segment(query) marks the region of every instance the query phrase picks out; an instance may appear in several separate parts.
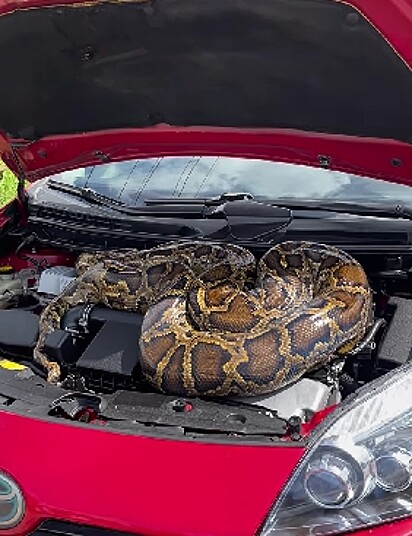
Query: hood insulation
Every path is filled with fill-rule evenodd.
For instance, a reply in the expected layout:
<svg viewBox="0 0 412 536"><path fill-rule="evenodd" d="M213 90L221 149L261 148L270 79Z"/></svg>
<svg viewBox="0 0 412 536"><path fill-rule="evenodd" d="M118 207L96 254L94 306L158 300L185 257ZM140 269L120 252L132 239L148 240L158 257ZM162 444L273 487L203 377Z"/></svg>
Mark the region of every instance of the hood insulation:
<svg viewBox="0 0 412 536"><path fill-rule="evenodd" d="M97 2L17 11L0 17L0 63L10 82L2 84L2 98L0 102L0 126L11 138L38 139L44 136L118 128L143 127L163 123L175 126L191 126L279 128L390 139L412 142L412 75L410 70L372 25L348 4L327 0L156 0L152 2Z"/></svg>

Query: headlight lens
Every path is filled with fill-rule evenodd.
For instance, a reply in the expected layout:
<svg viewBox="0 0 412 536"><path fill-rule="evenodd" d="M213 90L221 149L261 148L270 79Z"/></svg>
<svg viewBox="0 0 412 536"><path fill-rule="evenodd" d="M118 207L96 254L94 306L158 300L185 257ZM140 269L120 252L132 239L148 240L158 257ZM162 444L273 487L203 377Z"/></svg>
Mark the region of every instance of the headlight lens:
<svg viewBox="0 0 412 536"><path fill-rule="evenodd" d="M0 471L0 531L12 528L20 523L25 513L25 505L23 495L17 484L8 476Z"/></svg>
<svg viewBox="0 0 412 536"><path fill-rule="evenodd" d="M261 532L262 536L283 536L326 535L337 534L406 517L412 515L412 366L408 364L382 378L348 399L319 426L309 443L307 452L273 508Z"/></svg>
<svg viewBox="0 0 412 536"><path fill-rule="evenodd" d="M318 450L317 456L313 457L309 463L303 476L304 489L313 502L323 508L342 508L357 501L368 493L374 485L373 460L368 450L363 447L355 446L348 437L348 441L337 440L335 444L325 445Z"/></svg>

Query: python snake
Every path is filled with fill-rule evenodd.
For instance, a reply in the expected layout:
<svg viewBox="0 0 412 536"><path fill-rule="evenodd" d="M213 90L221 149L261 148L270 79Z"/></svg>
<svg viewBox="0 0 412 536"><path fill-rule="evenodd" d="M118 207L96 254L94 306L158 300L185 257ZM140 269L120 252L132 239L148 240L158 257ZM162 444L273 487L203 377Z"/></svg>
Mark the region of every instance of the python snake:
<svg viewBox="0 0 412 536"><path fill-rule="evenodd" d="M83 303L97 304L116 309L142 312L144 316L140 341L140 364L144 377L159 392L188 396L250 396L272 392L294 381L307 372L350 350L363 338L372 321L372 294L365 272L359 263L348 254L330 246L308 242L285 242L272 247L258 262L248 250L235 245L198 242L187 243L177 242L145 250L122 250L80 254L76 264L78 278L44 309L40 321L40 334L34 353L34 359L48 371L48 381L54 382L60 379L60 366L49 359L43 349L47 334L60 327L60 320L70 308Z"/></svg>

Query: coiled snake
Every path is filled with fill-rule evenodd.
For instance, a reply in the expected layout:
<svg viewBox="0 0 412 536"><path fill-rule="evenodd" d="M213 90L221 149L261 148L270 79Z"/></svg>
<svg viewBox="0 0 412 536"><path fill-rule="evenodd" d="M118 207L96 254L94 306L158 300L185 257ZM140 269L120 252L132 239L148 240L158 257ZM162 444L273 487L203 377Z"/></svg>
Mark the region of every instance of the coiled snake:
<svg viewBox="0 0 412 536"><path fill-rule="evenodd" d="M192 243L173 243L142 251L132 250L85 253L79 256L77 264L78 279L45 308L40 321L40 335L33 358L47 369L49 382L60 378L60 366L49 359L43 350L46 335L60 326L60 321L67 310L80 303L101 304L115 309L140 311L145 314L140 339L141 367L146 380L160 392L190 396L249 396L271 392L297 379L310 370L351 349L364 335L371 321L372 305L371 291L364 270L349 254L329 246L305 242L284 242L273 247L256 263L255 257L247 250L234 245L196 242Z"/></svg>

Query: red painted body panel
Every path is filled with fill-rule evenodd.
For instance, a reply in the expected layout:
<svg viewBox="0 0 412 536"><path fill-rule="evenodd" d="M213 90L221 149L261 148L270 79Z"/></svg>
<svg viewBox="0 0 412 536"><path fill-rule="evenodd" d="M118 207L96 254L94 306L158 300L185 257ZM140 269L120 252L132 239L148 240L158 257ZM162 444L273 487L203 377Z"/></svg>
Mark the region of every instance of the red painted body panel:
<svg viewBox="0 0 412 536"><path fill-rule="evenodd" d="M0 413L0 434L3 439L0 468L11 474L23 488L28 504L27 518L20 527L7 533L22 536L34 528L42 518L52 517L148 535L249 536L254 534L303 452L303 448L219 445L122 435L62 423L55 424L4 413Z"/></svg>
<svg viewBox="0 0 412 536"><path fill-rule="evenodd" d="M53 136L32 143L18 149L27 178L33 181L65 169L70 169L87 165L94 165L108 160L113 161L143 157L167 155L216 155L255 158L318 166L320 156L329 156L331 169L379 178L398 183L412 184L412 145L400 142L332 135L326 135L296 131L213 128L177 128L164 126L140 129L103 131L69 136ZM15 168L10 152L6 151L2 156L11 169Z"/></svg>
<svg viewBox="0 0 412 536"><path fill-rule="evenodd" d="M13 254L9 255L5 255L0 258L0 266L11 266L17 271L28 268L32 268L36 264L40 264L43 268L51 266L74 266L75 255L70 252L65 252L53 249L43 248L34 253L28 250L23 250L17 255Z"/></svg>
<svg viewBox="0 0 412 536"><path fill-rule="evenodd" d="M412 14L412 0L350 0L343 2L357 8L390 43L392 47L396 50L399 56L412 68L412 43L411 36Z"/></svg>

